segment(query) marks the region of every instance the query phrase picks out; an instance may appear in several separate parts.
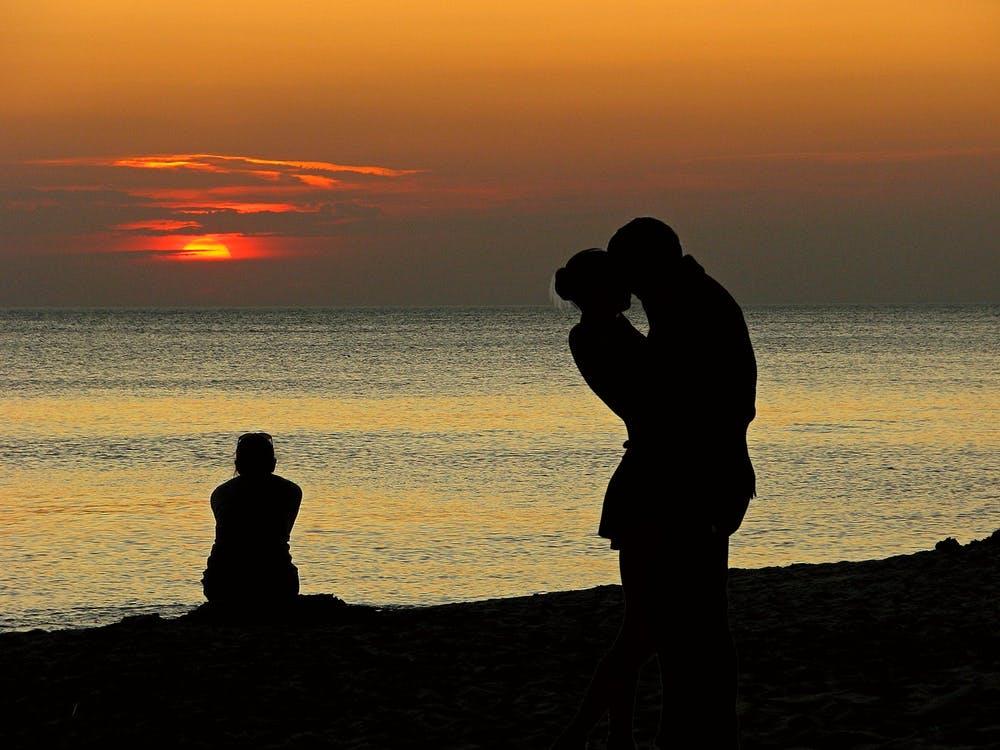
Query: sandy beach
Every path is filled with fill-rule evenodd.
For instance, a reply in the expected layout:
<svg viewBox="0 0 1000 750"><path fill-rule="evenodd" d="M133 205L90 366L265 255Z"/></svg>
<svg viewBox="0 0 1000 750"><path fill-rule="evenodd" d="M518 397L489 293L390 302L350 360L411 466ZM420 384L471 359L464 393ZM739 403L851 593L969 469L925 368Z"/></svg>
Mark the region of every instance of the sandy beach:
<svg viewBox="0 0 1000 750"><path fill-rule="evenodd" d="M596 661L614 636L623 607L618 586L593 589L425 608L382 610L347 605L331 596L304 597L295 621L252 625L216 622L201 609L174 621L151 615L96 629L0 634L0 742L5 748L155 746L172 747L545 748L574 710ZM1000 530L987 539L965 545L941 543L933 550L881 560L731 571L731 614L741 662L740 711L745 748L996 748L1000 740ZM641 747L649 746L656 727L658 676L653 663L644 670L635 731ZM597 727L589 746L603 749L603 727Z"/></svg>

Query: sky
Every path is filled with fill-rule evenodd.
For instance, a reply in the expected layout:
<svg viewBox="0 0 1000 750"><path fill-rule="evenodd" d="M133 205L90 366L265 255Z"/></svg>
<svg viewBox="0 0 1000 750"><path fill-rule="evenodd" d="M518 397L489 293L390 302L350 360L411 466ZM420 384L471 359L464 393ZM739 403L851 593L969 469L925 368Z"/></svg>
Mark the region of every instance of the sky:
<svg viewBox="0 0 1000 750"><path fill-rule="evenodd" d="M655 215L675 227L686 249L746 304L1000 302L1000 4L992 0L855 1L763 0L616 2L519 0L315 2L114 1L66 2L0 0L0 306L545 304L552 271L576 250L605 244L616 228L634 216Z"/></svg>

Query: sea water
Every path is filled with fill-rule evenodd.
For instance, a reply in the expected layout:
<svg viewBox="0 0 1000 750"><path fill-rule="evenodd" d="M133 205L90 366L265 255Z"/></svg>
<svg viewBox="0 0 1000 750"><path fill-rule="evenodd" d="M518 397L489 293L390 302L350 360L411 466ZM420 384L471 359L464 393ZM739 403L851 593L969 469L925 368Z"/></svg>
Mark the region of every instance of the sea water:
<svg viewBox="0 0 1000 750"><path fill-rule="evenodd" d="M0 629L90 625L145 611L180 613L201 601L200 576L215 532L208 500L213 488L230 477L236 436L261 429L274 435L279 473L301 484L305 496L291 542L304 593L331 592L349 601L388 605L428 604L585 587L617 581L616 556L595 533L605 485L621 454L625 428L583 384L566 346L572 313L547 308L433 309L0 310ZM979 538L1000 527L1000 306L964 307L748 307L745 312L758 360L758 416L748 435L760 491L731 546L731 564L739 568L880 557L930 548L941 537Z"/></svg>

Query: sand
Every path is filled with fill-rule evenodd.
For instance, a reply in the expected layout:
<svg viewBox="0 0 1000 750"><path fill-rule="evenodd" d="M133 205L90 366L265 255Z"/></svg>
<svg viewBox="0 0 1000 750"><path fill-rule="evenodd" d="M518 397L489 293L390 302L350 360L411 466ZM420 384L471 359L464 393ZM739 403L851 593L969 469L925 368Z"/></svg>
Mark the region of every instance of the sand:
<svg viewBox="0 0 1000 750"><path fill-rule="evenodd" d="M376 610L345 605L332 597L306 597L297 622L246 624L215 622L201 611L172 621L149 615L96 629L0 634L0 745L4 747L140 747L363 748L546 748L572 713L597 660L614 636L622 609L619 587L405 610ZM731 614L742 667L740 709L744 748L998 748L1000 742L1000 530L987 540L876 561L731 571ZM648 746L655 731L658 687L654 663L645 669L635 731L641 746ZM602 727L592 735L592 748L604 748Z"/></svg>

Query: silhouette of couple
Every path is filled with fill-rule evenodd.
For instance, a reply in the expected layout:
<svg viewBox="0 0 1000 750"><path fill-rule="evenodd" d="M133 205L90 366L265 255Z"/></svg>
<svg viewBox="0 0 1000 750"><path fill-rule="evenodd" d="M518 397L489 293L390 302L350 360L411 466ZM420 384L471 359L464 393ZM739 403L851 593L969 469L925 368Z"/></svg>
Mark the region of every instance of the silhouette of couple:
<svg viewBox="0 0 1000 750"><path fill-rule="evenodd" d="M606 490L598 533L618 551L625 607L624 622L611 649L600 662L579 711L554 748L583 748L594 725L607 713L610 750L633 749L632 720L638 669L655 653L659 660L663 699L657 744L664 748L738 748L736 654L729 631L727 607L728 536L740 526L756 485L746 442L746 430L755 415L756 364L745 321L737 302L689 255L683 255L676 233L661 220L638 217L618 230L605 250L589 249L576 254L555 274L555 292L578 308L582 316L569 335L570 348L580 372L595 394L625 423L628 437L624 455ZM645 337L624 316L633 294L640 300L650 323Z"/></svg>

